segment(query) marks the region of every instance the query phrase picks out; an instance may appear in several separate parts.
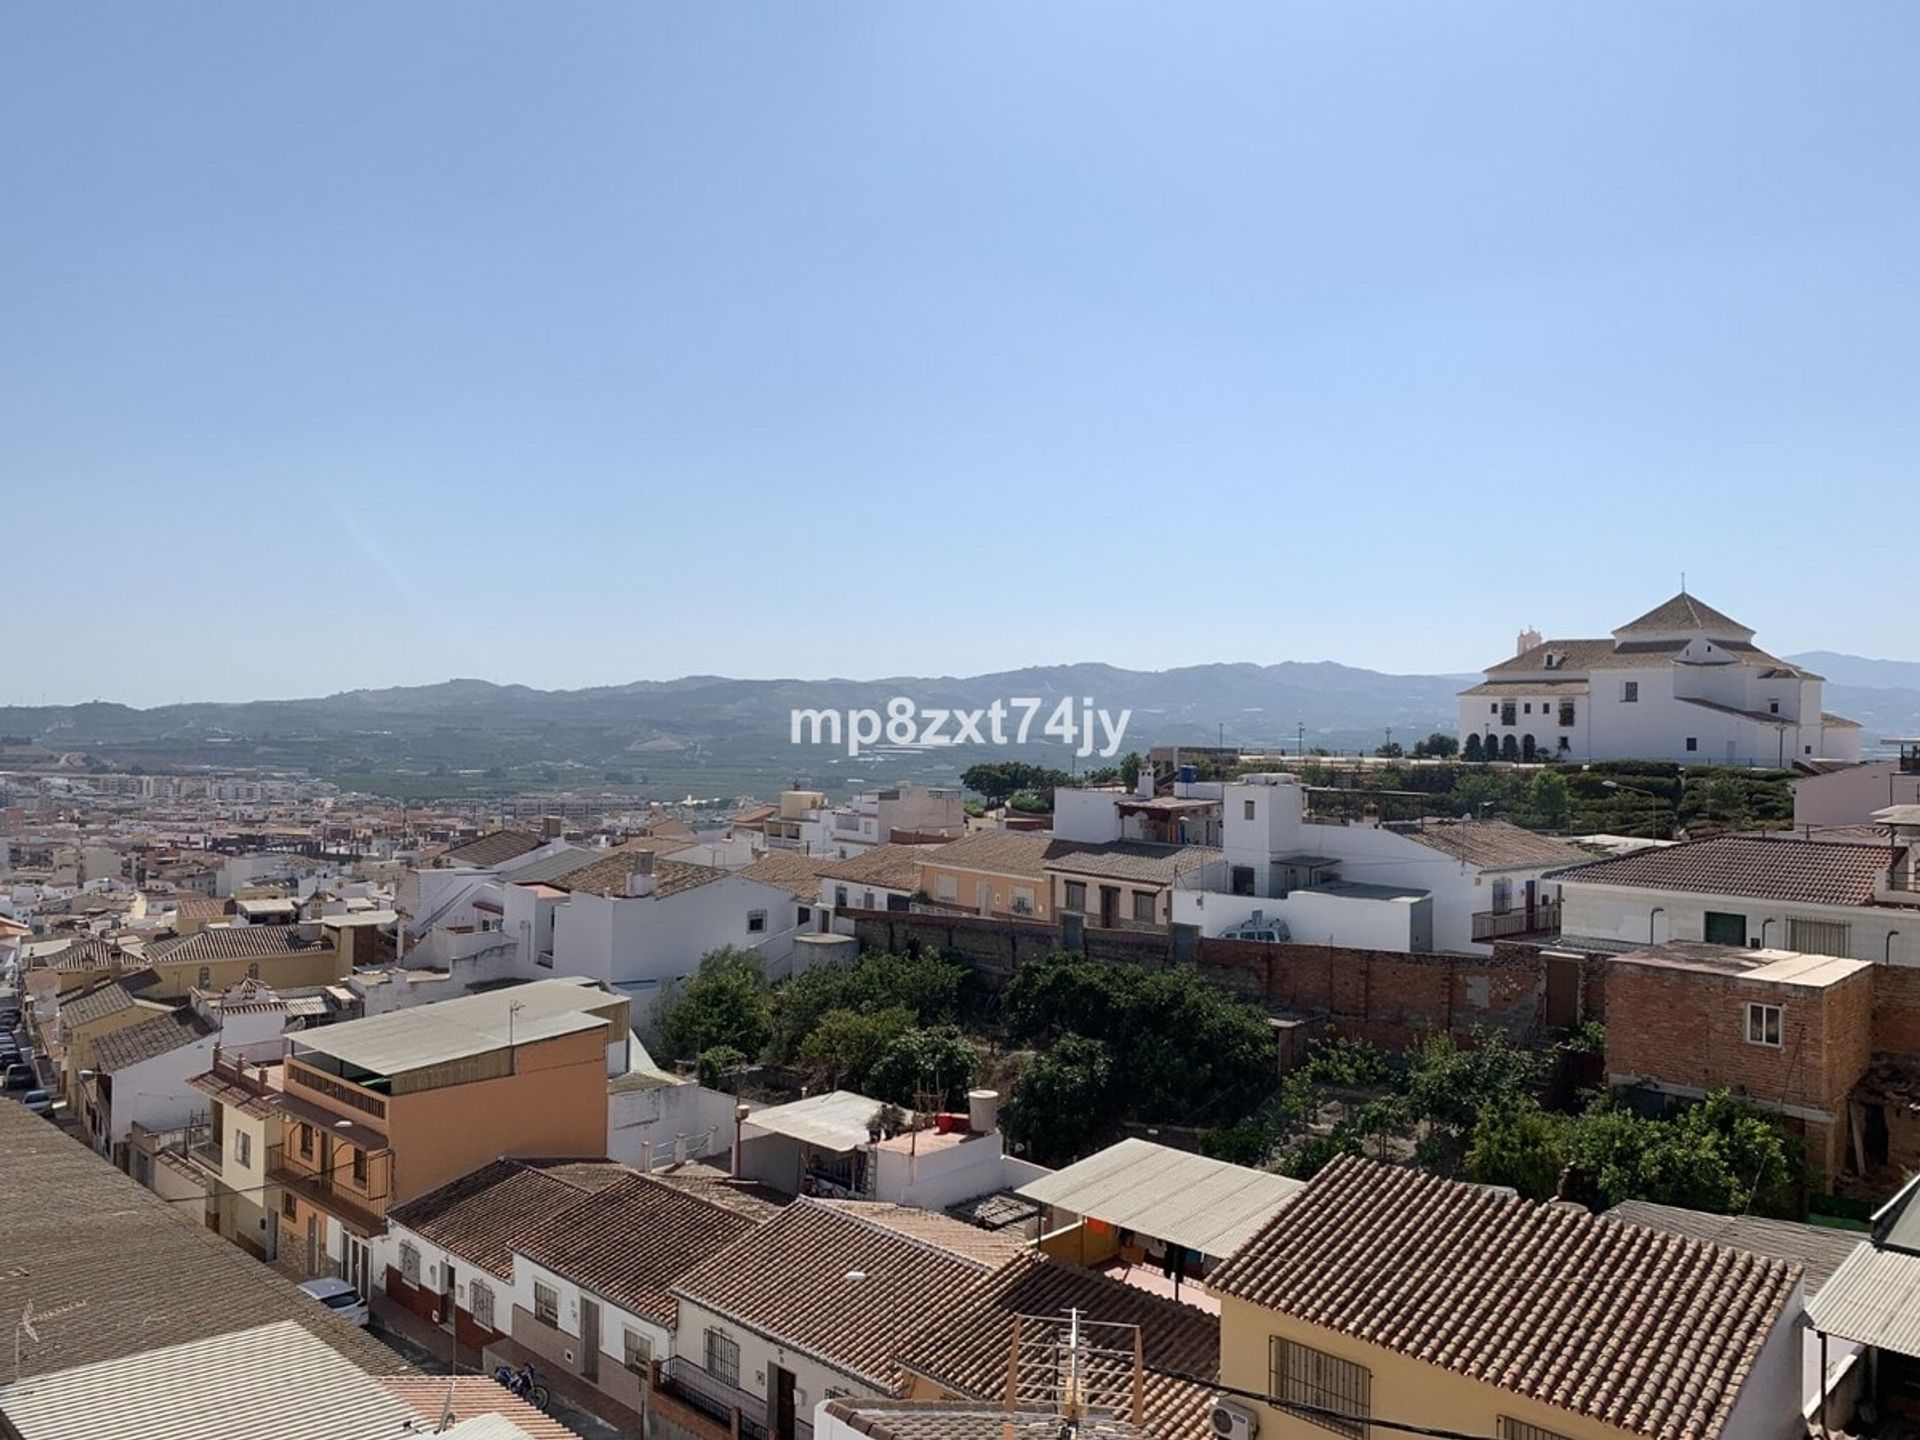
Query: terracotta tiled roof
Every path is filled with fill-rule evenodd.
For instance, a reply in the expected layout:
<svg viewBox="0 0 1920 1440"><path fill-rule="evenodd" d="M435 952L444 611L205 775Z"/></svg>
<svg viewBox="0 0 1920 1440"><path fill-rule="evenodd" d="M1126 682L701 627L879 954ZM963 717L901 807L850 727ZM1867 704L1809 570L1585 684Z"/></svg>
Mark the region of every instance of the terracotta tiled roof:
<svg viewBox="0 0 1920 1440"><path fill-rule="evenodd" d="M802 1198L772 1222L747 1233L689 1273L674 1287L675 1293L892 1394L905 1387L892 1359L928 1322L950 1313L984 1279L987 1267L828 1205Z"/></svg>
<svg viewBox="0 0 1920 1440"><path fill-rule="evenodd" d="M109 1074L190 1044L213 1033L213 1027L190 1011L183 1009L164 1013L102 1036L94 1041L95 1069Z"/></svg>
<svg viewBox="0 0 1920 1440"><path fill-rule="evenodd" d="M174 909L177 916L181 919L192 921L206 921L219 919L229 913L229 900L187 892L178 895Z"/></svg>
<svg viewBox="0 0 1920 1440"><path fill-rule="evenodd" d="M1088 1323L1139 1326L1144 1362L1154 1369L1214 1379L1219 1369L1220 1323L1217 1316L1028 1249L1021 1256L997 1271L968 1301L924 1330L897 1357L901 1367L963 1397L985 1401L1004 1396L1012 1322L1015 1316L1055 1317L1076 1309ZM1143 1423L1147 1433L1173 1440L1206 1434L1213 1388L1149 1372L1143 1386Z"/></svg>
<svg viewBox="0 0 1920 1440"><path fill-rule="evenodd" d="M634 1173L626 1167L612 1164L552 1166L512 1159L500 1159L390 1210L390 1220L501 1279L511 1277L511 1251L554 1225L558 1213Z"/></svg>
<svg viewBox="0 0 1920 1440"><path fill-rule="evenodd" d="M1899 852L1890 846L1828 843L1789 838L1725 835L1659 848L1652 848L1583 866L1560 875L1562 883L1609 885L1840 905L1869 904L1877 881Z"/></svg>
<svg viewBox="0 0 1920 1440"><path fill-rule="evenodd" d="M1056 840L1050 848L1045 870L1156 885L1171 885L1179 875L1199 870L1222 859L1222 850L1199 846L1173 846L1134 841L1119 841L1102 844L1083 844Z"/></svg>
<svg viewBox="0 0 1920 1440"><path fill-rule="evenodd" d="M1468 822L1430 822L1419 827L1395 831L1414 841L1480 870L1537 869L1581 864L1591 858L1589 853L1569 843L1535 833L1502 820L1479 820Z"/></svg>
<svg viewBox="0 0 1920 1440"><path fill-rule="evenodd" d="M1683 592L1617 629L1616 634L1663 633L1700 630L1712 634L1728 634L1751 638L1753 630L1701 601L1695 596Z"/></svg>
<svg viewBox="0 0 1920 1440"><path fill-rule="evenodd" d="M451 1383L451 1415L456 1424L481 1416L498 1415L511 1422L529 1440L579 1440L578 1433L505 1389L489 1376L416 1375L384 1377L381 1383L394 1397L428 1422L414 1433L429 1434L448 1408Z"/></svg>
<svg viewBox="0 0 1920 1440"><path fill-rule="evenodd" d="M884 1202L824 1199L816 1202L987 1266L999 1266L1026 1251L1026 1242L1018 1235L984 1229L939 1212Z"/></svg>
<svg viewBox="0 0 1920 1440"><path fill-rule="evenodd" d="M816 901L820 893L820 875L829 862L823 858L788 850L773 850L736 872L746 878L787 890L802 900Z"/></svg>
<svg viewBox="0 0 1920 1440"><path fill-rule="evenodd" d="M1063 1428L1060 1415L1051 1411L1025 1410L1009 1414L1002 1403L864 1397L856 1399L836 1399L826 1402L827 1413L867 1440L1003 1440L1010 1435L1017 1440L1057 1440ZM1096 1440L1129 1440L1143 1433L1124 1422L1101 1421L1084 1425L1078 1433Z"/></svg>
<svg viewBox="0 0 1920 1440"><path fill-rule="evenodd" d="M456 865L479 867L491 867L538 848L543 842L531 834L516 830L504 829L490 832L462 845L446 851L441 858Z"/></svg>
<svg viewBox="0 0 1920 1440"><path fill-rule="evenodd" d="M921 865L978 871L1026 878L1045 879L1045 863L1054 840L1049 833L988 830L970 835L946 845L925 848L918 857Z"/></svg>
<svg viewBox="0 0 1920 1440"><path fill-rule="evenodd" d="M641 1174L630 1174L615 1185L550 1216L546 1224L515 1248L532 1260L613 1303L671 1328L677 1321L677 1305L672 1291L676 1282L760 1224L735 1210L716 1206L680 1188Z"/></svg>
<svg viewBox="0 0 1920 1440"><path fill-rule="evenodd" d="M218 960L267 958L289 955L310 955L333 951L331 940L307 938L298 925L249 925L245 926L214 926L190 936L169 941L151 948L150 957L153 964L192 964Z"/></svg>
<svg viewBox="0 0 1920 1440"><path fill-rule="evenodd" d="M679 842L654 842L640 840L628 842L609 851L606 857L588 866L548 882L558 889L615 898L625 897L629 877L641 853L654 853L655 896L664 897L727 878L730 872L716 867L700 866L657 858L662 848L674 848Z"/></svg>
<svg viewBox="0 0 1920 1440"><path fill-rule="evenodd" d="M1642 1201L1626 1201L1604 1213L1611 1218L1802 1265L1807 1295L1809 1299L1853 1251L1862 1237L1857 1233L1790 1221L1748 1215L1731 1216Z"/></svg>
<svg viewBox="0 0 1920 1440"><path fill-rule="evenodd" d="M910 892L917 887L918 863L927 853L925 846L890 843L876 846L862 854L824 865L819 874L837 882Z"/></svg>
<svg viewBox="0 0 1920 1440"><path fill-rule="evenodd" d="M126 1010L136 1008L139 1002L134 992L116 978L100 982L83 990L69 992L61 997L59 1003L59 1020L64 1035L87 1025L112 1017Z"/></svg>
<svg viewBox="0 0 1920 1440"><path fill-rule="evenodd" d="M793 1197L770 1186L756 1181L735 1177L725 1170L695 1161L659 1167L649 1172L650 1178L673 1187L719 1208L733 1211L752 1221L768 1221L787 1207Z"/></svg>
<svg viewBox="0 0 1920 1440"><path fill-rule="evenodd" d="M131 963L136 959L115 942L101 939L90 939L76 942L44 962L44 967L60 974L73 974L93 970L107 969Z"/></svg>
<svg viewBox="0 0 1920 1440"><path fill-rule="evenodd" d="M1530 1203L1492 1189L1345 1156L1326 1168L1242 1250L1209 1278L1213 1290L1619 1428L1661 1440L1709 1440L1718 1435L1762 1346L1776 1327L1802 1273L1796 1265L1590 1214L1574 1206Z"/></svg>

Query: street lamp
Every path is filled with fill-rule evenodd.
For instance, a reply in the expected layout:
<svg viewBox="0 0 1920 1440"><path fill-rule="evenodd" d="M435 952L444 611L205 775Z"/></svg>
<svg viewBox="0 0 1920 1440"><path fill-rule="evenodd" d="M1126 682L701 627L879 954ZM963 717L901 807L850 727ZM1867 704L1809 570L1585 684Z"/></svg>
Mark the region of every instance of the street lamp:
<svg viewBox="0 0 1920 1440"><path fill-rule="evenodd" d="M1665 810L1669 803L1664 797L1639 787L1624 784L1608 777L1600 781L1601 787L1615 791L1626 791L1650 799Z"/></svg>

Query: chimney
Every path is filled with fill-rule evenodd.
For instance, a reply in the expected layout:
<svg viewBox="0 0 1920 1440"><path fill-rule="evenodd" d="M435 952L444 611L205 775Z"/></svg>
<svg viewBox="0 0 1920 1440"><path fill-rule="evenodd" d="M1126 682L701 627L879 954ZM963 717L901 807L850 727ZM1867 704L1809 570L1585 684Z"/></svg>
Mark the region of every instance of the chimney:
<svg viewBox="0 0 1920 1440"><path fill-rule="evenodd" d="M750 1112L745 1104L736 1105L734 1114L735 1122L735 1130L730 1169L732 1175L736 1178L740 1178L742 1174L742 1127Z"/></svg>
<svg viewBox="0 0 1920 1440"><path fill-rule="evenodd" d="M673 1162L676 1166L684 1164L687 1159L687 1139L684 1133L675 1135L673 1153Z"/></svg>
<svg viewBox="0 0 1920 1440"><path fill-rule="evenodd" d="M657 889L657 880L655 876L655 853L650 850L640 850L631 859L625 894L629 898L642 898L654 895Z"/></svg>

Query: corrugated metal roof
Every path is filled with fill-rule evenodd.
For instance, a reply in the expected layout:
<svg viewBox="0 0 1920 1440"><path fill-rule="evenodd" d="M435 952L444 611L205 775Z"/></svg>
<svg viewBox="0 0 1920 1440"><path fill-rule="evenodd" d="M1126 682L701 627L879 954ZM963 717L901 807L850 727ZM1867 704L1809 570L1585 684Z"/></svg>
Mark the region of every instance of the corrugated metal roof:
<svg viewBox="0 0 1920 1440"><path fill-rule="evenodd" d="M214 1436L271 1436L283 1440L388 1440L419 1417L375 1379L293 1321L282 1321L32 1377L0 1388L0 1408L24 1440L201 1440Z"/></svg>
<svg viewBox="0 0 1920 1440"><path fill-rule="evenodd" d="M321 1052L376 1074L394 1075L500 1049L509 1043L524 1044L584 1030L606 1022L586 1012L616 1003L619 999L583 981L556 978L524 984L303 1032L294 1038L302 1051Z"/></svg>
<svg viewBox="0 0 1920 1440"><path fill-rule="evenodd" d="M1131 1137L1055 1173L1019 1187L1017 1194L1220 1259L1233 1255L1304 1186L1300 1181Z"/></svg>
<svg viewBox="0 0 1920 1440"><path fill-rule="evenodd" d="M1820 1332L1920 1359L1920 1256L1863 1242L1806 1304L1813 1326Z"/></svg>

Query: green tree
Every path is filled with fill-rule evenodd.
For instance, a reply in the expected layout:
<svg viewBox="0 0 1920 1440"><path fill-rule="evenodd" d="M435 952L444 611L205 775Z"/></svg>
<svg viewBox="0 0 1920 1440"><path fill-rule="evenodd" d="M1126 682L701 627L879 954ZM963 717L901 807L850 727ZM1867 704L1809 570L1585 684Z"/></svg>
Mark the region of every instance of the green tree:
<svg viewBox="0 0 1920 1440"><path fill-rule="evenodd" d="M1009 1136L1026 1145L1033 1159L1042 1164L1059 1164L1082 1155L1110 1116L1109 1097L1115 1071L1113 1058L1104 1043L1072 1034L1045 1049L1024 1072L1013 1091L1005 1124Z"/></svg>
<svg viewBox="0 0 1920 1440"><path fill-rule="evenodd" d="M1568 1153L1589 1203L1607 1207L1628 1199L1640 1199L1720 1213L1756 1212L1793 1217L1797 1188L1804 1175L1804 1159L1798 1144L1776 1120L1720 1091L1697 1104L1658 1119L1645 1118L1614 1102L1603 1101L1588 1110L1573 1127Z"/></svg>
<svg viewBox="0 0 1920 1440"><path fill-rule="evenodd" d="M866 1092L868 1074L893 1042L913 1027L914 1014L905 1007L896 1006L878 1010L862 1011L835 1009L824 1015L799 1048L799 1062L823 1080L827 1088L842 1088Z"/></svg>
<svg viewBox="0 0 1920 1440"><path fill-rule="evenodd" d="M709 1089L723 1089L726 1076L730 1071L746 1062L748 1057L738 1050L730 1046L720 1045L702 1051L697 1058L696 1069L698 1082Z"/></svg>
<svg viewBox="0 0 1920 1440"><path fill-rule="evenodd" d="M1519 758L1519 747L1515 734L1509 733L1502 738L1500 749L1500 759L1509 762L1516 762Z"/></svg>
<svg viewBox="0 0 1920 1440"><path fill-rule="evenodd" d="M1454 803L1468 817L1479 817L1483 807L1493 810L1499 809L1506 793L1499 776L1491 772L1478 771L1460 775L1454 785L1452 796Z"/></svg>
<svg viewBox="0 0 1920 1440"><path fill-rule="evenodd" d="M1130 752L1122 758L1119 766L1120 778L1125 787L1131 791L1137 787L1141 770L1144 762L1138 752Z"/></svg>
<svg viewBox="0 0 1920 1440"><path fill-rule="evenodd" d="M820 965L801 971L774 989L771 999L772 1057L786 1063L798 1057L801 1047L831 1010L869 1012L899 1006L910 1012L910 1024L922 1026L950 1023L959 1017L961 991L967 975L964 965L944 959L936 950L926 950L915 956L870 950L843 964Z"/></svg>
<svg viewBox="0 0 1920 1440"><path fill-rule="evenodd" d="M893 1040L868 1073L868 1092L879 1098L910 1108L919 1107L923 1095L937 1095L937 1104L946 1109L962 1109L978 1065L978 1052L958 1027L949 1025L905 1030Z"/></svg>
<svg viewBox="0 0 1920 1440"><path fill-rule="evenodd" d="M1470 732L1466 738L1463 753L1463 760L1472 763L1480 763L1484 758L1480 735Z"/></svg>
<svg viewBox="0 0 1920 1440"><path fill-rule="evenodd" d="M1447 1034L1428 1035L1414 1049L1405 1079L1405 1111L1411 1121L1424 1126L1420 1156L1430 1168L1457 1175L1464 1163L1470 1137L1486 1111L1510 1110L1534 1102L1544 1078L1544 1062L1536 1053L1514 1047L1500 1031L1476 1031L1469 1046L1460 1046Z"/></svg>
<svg viewBox="0 0 1920 1440"><path fill-rule="evenodd" d="M1529 786L1529 806L1537 822L1546 828L1563 829L1567 826L1571 810L1569 785L1565 776L1557 771L1544 770L1535 774Z"/></svg>
<svg viewBox="0 0 1920 1440"><path fill-rule="evenodd" d="M1480 1111L1464 1161L1468 1177L1478 1183L1507 1186L1534 1200L1553 1198L1567 1161L1575 1122L1569 1117L1543 1110L1536 1104L1528 1102L1508 1107L1489 1107Z"/></svg>
<svg viewBox="0 0 1920 1440"><path fill-rule="evenodd" d="M667 987L656 1004L655 1016L663 1047L669 1057L690 1060L715 1047L729 1047L753 1057L766 1047L772 1032L764 968L757 954L728 947L704 955L694 976Z"/></svg>
<svg viewBox="0 0 1920 1440"><path fill-rule="evenodd" d="M1450 758L1459 752L1459 743L1455 736L1441 732L1434 732L1419 744L1424 747L1426 756L1434 758Z"/></svg>

